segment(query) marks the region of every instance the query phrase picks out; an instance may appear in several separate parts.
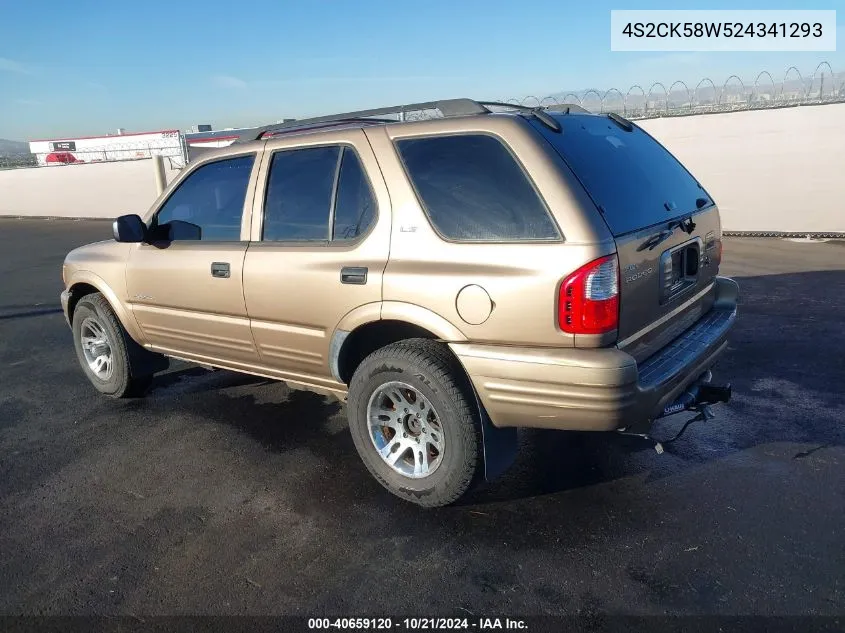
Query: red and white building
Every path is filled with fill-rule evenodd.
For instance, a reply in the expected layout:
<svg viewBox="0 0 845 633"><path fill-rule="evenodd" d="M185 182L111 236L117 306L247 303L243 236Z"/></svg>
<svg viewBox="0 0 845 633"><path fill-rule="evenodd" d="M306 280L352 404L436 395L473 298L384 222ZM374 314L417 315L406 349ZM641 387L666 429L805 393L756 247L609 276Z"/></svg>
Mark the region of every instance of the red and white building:
<svg viewBox="0 0 845 633"><path fill-rule="evenodd" d="M39 165L44 166L95 162L116 161L149 158L155 155L160 155L171 160L174 167L181 167L185 165L187 150L184 135L178 130L167 130L126 133L119 129L118 134L110 135L46 139L30 141L30 152L36 156Z"/></svg>
<svg viewBox="0 0 845 633"><path fill-rule="evenodd" d="M184 133L175 129L146 132L126 132L120 128L117 134L108 135L44 139L30 141L30 152L35 155L40 166L63 165L68 164L142 159L160 155L168 159L174 168L183 168L188 160L204 150L229 146L238 139L240 134L248 128L234 128L212 131L209 124L194 127L196 131Z"/></svg>

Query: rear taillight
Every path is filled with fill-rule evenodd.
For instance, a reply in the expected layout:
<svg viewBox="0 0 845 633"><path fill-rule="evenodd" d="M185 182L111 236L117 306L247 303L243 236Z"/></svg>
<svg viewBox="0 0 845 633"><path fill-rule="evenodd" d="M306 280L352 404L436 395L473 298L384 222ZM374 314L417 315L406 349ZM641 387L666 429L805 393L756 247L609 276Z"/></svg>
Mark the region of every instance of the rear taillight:
<svg viewBox="0 0 845 633"><path fill-rule="evenodd" d="M564 332L576 334L601 334L617 329L619 318L619 276L617 255L613 254L596 260L580 268L570 275L562 282L559 297L559 326Z"/></svg>

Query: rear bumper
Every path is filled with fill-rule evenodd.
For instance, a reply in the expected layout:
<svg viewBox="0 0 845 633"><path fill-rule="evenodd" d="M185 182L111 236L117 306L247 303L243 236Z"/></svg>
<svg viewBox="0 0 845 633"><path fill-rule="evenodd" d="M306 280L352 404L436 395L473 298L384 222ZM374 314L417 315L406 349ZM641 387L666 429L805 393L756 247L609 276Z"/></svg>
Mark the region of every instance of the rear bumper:
<svg viewBox="0 0 845 633"><path fill-rule="evenodd" d="M457 343L449 344L468 373L482 402L495 426L607 431L649 422L661 416L666 406L672 403L695 381L714 364L727 346L727 337L736 317L738 289L734 280L720 277L716 281L716 298L713 308L695 324L657 353L640 364L630 355L616 348L591 349L523 348Z"/></svg>

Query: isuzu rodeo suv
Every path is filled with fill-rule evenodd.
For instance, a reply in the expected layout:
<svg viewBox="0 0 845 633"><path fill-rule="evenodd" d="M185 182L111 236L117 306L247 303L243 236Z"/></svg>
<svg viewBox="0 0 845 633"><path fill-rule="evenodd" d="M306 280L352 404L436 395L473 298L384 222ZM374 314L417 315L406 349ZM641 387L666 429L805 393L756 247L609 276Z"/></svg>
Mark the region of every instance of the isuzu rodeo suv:
<svg viewBox="0 0 845 633"><path fill-rule="evenodd" d="M703 187L662 145L635 124L615 114L591 114L575 106L538 109L457 99L336 115L254 128L231 146L201 156L174 179L144 216L123 215L114 222L114 239L73 249L64 262L62 302L82 369L97 390L114 398L142 394L170 357L275 379L346 401L349 426L357 450L370 473L394 495L424 506L439 506L458 500L474 483L502 473L515 455L517 427L646 433L656 419L682 411L701 411L730 397L730 387L712 384L711 368L724 349L736 312L738 285L718 275L722 248L719 209ZM410 111L437 114L425 120L405 120Z"/></svg>

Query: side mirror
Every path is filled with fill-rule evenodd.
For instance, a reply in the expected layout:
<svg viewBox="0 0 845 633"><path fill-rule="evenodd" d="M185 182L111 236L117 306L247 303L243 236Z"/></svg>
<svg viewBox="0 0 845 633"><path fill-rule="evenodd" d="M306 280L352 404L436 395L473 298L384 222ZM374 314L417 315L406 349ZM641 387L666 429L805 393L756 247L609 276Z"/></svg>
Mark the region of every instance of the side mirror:
<svg viewBox="0 0 845 633"><path fill-rule="evenodd" d="M114 239L119 242L134 243L142 242L146 239L147 228L141 218L136 214L130 214L118 217L113 224L113 231Z"/></svg>

